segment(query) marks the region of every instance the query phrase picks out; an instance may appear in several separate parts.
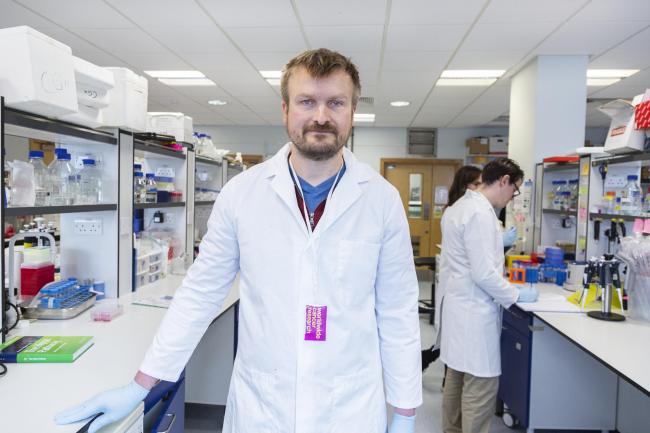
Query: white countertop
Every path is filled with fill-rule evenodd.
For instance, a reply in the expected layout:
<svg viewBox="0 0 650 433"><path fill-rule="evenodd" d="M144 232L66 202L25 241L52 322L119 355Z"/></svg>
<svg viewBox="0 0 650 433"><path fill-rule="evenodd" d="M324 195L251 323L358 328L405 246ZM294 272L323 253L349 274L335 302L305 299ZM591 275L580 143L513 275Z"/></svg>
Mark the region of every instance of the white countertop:
<svg viewBox="0 0 650 433"><path fill-rule="evenodd" d="M118 302L123 305L124 313L109 322L96 322L91 319L89 310L70 320L54 321L41 320L31 323L29 329L21 330L12 335L90 335L94 337L94 345L72 363L52 364L7 364L8 370L6 376L0 378L0 416L2 423L0 430L15 433L33 433L37 432L60 433L75 433L84 423L61 426L56 425L53 420L55 413L86 400L96 393L128 383L134 376L167 309L146 306L132 305L131 301L141 297L173 294L182 281L182 276L170 275L166 278L143 287L136 292L120 297ZM221 314L238 301L238 285L236 280L233 288L224 302Z"/></svg>
<svg viewBox="0 0 650 433"><path fill-rule="evenodd" d="M629 318L622 322L611 322L594 319L583 313L533 312L533 314L598 359L629 382L644 390L646 394L650 395L650 323ZM570 293L553 284L537 284L540 293L562 293L567 297Z"/></svg>

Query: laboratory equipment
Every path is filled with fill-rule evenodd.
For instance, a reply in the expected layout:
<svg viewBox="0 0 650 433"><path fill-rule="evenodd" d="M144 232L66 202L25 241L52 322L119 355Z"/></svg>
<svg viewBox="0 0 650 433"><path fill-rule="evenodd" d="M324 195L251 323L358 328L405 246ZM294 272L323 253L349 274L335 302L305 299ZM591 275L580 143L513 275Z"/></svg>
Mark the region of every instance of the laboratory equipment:
<svg viewBox="0 0 650 433"><path fill-rule="evenodd" d="M134 203L146 203L146 182L143 173L137 170L134 174Z"/></svg>
<svg viewBox="0 0 650 433"><path fill-rule="evenodd" d="M634 214L641 211L641 191L637 183L638 177L637 175L627 175L627 183L622 191L621 202L621 212L628 214Z"/></svg>
<svg viewBox="0 0 650 433"><path fill-rule="evenodd" d="M573 262L568 265L567 274L567 278L564 284L564 289L570 291L575 292L583 287L583 282L585 271L587 264L586 262Z"/></svg>
<svg viewBox="0 0 650 433"><path fill-rule="evenodd" d="M171 202L171 194L174 190L174 178L167 176L156 176L155 180L157 187L157 195L158 202Z"/></svg>
<svg viewBox="0 0 650 433"><path fill-rule="evenodd" d="M145 190L146 190L145 199L146 203L155 203L161 200L158 200L158 187L156 179L154 173L146 173ZM170 200L165 200L168 201Z"/></svg>
<svg viewBox="0 0 650 433"><path fill-rule="evenodd" d="M111 97L109 105L103 111L103 120L104 126L122 128L135 131L146 131L146 125L147 104L148 92L148 83L146 78L140 76L128 69L116 67L109 67L107 68L113 75L115 86L111 92Z"/></svg>
<svg viewBox="0 0 650 433"><path fill-rule="evenodd" d="M621 240L621 249L617 255L627 266L625 285L625 289L629 296L629 315L634 318L644 320L650 322L650 240L646 237L626 237Z"/></svg>
<svg viewBox="0 0 650 433"><path fill-rule="evenodd" d="M17 306L17 300L22 297L21 286L16 284L14 271L15 249L15 243L19 240L25 240L29 238L44 239L49 240L50 256L53 262L56 253L55 240L51 234L46 232L23 232L15 235L9 239L8 255L8 259L9 279L8 283L9 291L8 301ZM28 291L36 284L46 271L28 271L25 277L33 279L29 284ZM35 260L40 260L38 256L42 254L42 250L35 250ZM21 270L21 285L24 283L22 269ZM27 250L32 248L24 248L23 254ZM52 266L52 281L54 276ZM37 290L41 288L39 286Z"/></svg>
<svg viewBox="0 0 650 433"><path fill-rule="evenodd" d="M44 155L43 151L36 151L29 151L29 163L33 166L34 174L33 181L35 196L34 206L45 206L49 205L48 187L49 181L49 172L43 160Z"/></svg>
<svg viewBox="0 0 650 433"><path fill-rule="evenodd" d="M98 204L102 202L102 183L101 174L97 167L94 159L87 158L89 159L83 159L83 167L79 174L80 176L80 197L83 204Z"/></svg>
<svg viewBox="0 0 650 433"><path fill-rule="evenodd" d="M2 57L0 64L0 93L5 99L5 104L10 107L47 116L54 116L75 113L78 109L71 48L27 26L20 26L0 29L0 50Z"/></svg>
<svg viewBox="0 0 650 433"><path fill-rule="evenodd" d="M576 210L578 206L578 185L579 179L573 179L568 181L568 187L570 195L569 196L569 202L568 209L572 210Z"/></svg>
<svg viewBox="0 0 650 433"><path fill-rule="evenodd" d="M9 206L21 207L34 206L35 202L34 177L34 167L29 163L18 160L12 162L8 162L10 169L10 179L9 184L11 188L11 193L6 196L7 201Z"/></svg>
<svg viewBox="0 0 650 433"><path fill-rule="evenodd" d="M147 131L166 135L170 135L174 137L176 141L187 142L191 142L193 135L193 122L192 118L181 113L177 112L147 112Z"/></svg>
<svg viewBox="0 0 650 433"><path fill-rule="evenodd" d="M37 295L30 300L23 301L20 306L24 318L61 320L75 317L92 306L95 302L97 294L91 291L92 286L87 282L79 281L75 278L68 279L49 283L41 289Z"/></svg>
<svg viewBox="0 0 650 433"><path fill-rule="evenodd" d="M588 316L596 319L610 321L625 321L625 316L611 311L613 290L617 291L621 305L623 305L623 295L620 281L619 266L622 263L612 255L607 254L600 258L590 260L587 269L583 291L589 290L589 284L596 283L601 294L602 304L601 311L588 311Z"/></svg>
<svg viewBox="0 0 650 433"><path fill-rule="evenodd" d="M110 321L123 313L123 306L117 303L117 300L107 300L100 302L93 308L91 312L91 316L92 320L97 321Z"/></svg>
<svg viewBox="0 0 650 433"><path fill-rule="evenodd" d="M57 148L55 151L56 158L49 168L50 172L50 183L51 187L50 198L50 203L52 206L63 205L74 205L78 197L79 191L76 173L71 163L71 156L64 148Z"/></svg>
<svg viewBox="0 0 650 433"><path fill-rule="evenodd" d="M567 192L566 185L566 180L552 180L553 189L553 193L552 208L558 210L565 210L567 205L566 200L567 196L563 193Z"/></svg>

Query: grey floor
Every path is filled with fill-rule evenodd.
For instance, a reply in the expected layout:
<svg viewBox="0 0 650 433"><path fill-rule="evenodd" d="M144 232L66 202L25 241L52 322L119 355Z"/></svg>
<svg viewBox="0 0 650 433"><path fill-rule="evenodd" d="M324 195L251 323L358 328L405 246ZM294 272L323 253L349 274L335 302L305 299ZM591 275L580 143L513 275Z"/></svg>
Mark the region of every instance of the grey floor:
<svg viewBox="0 0 650 433"><path fill-rule="evenodd" d="M423 404L417 411L416 426L415 433L442 433L441 418L442 396L441 387L444 369L440 362L434 362L423 374ZM220 433L223 417L223 408L217 407L193 405L186 405L185 433ZM433 326L429 325L427 316L421 315L421 331L422 347L430 347L435 340L435 332ZM494 417L491 428L490 433L512 433L515 431L505 427L500 418ZM422 280L420 284L420 299L430 298L430 281Z"/></svg>

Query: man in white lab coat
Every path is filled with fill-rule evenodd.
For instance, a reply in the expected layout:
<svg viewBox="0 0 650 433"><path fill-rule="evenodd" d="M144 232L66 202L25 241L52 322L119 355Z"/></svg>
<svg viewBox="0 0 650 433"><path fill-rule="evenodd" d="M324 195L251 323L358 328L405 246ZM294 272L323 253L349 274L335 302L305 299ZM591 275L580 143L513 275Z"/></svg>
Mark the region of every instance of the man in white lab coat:
<svg viewBox="0 0 650 433"><path fill-rule="evenodd" d="M231 380L223 431L227 433L336 433L386 433L386 402L395 407L389 433L413 433L416 407L421 404L420 338L417 302L418 288L407 221L397 190L344 147L349 137L360 90L358 71L347 57L321 48L301 54L287 63L282 80L282 110L290 141L273 158L238 175L225 185L215 204L198 257L185 278L134 380L127 386L99 394L86 403L57 416L57 423L74 422L104 412L89 428L91 433L99 426L127 415L159 380L175 381L224 300L238 271L240 296L238 351Z"/></svg>
<svg viewBox="0 0 650 433"><path fill-rule="evenodd" d="M536 289L519 289L507 282L503 276L504 266L503 244L500 224L494 210L505 207L510 200L518 194L524 173L515 162L506 158L500 158L487 164L481 174L482 183L477 190L467 190L464 196L445 211L442 220L442 246L440 280L444 289L441 325L441 359L448 366L443 395L443 433L488 433L491 418L494 412L499 378L501 372L500 353L501 307L507 308L516 301L531 302L537 299Z"/></svg>

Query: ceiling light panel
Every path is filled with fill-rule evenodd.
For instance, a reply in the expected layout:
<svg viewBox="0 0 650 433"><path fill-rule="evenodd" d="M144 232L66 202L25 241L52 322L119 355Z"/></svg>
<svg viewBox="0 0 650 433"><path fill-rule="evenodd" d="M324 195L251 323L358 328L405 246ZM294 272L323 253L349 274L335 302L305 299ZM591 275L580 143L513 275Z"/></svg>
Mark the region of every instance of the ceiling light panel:
<svg viewBox="0 0 650 433"><path fill-rule="evenodd" d="M354 116L354 121L357 122L374 122L375 120L375 114L371 113L355 113Z"/></svg>
<svg viewBox="0 0 650 433"><path fill-rule="evenodd" d="M496 78L441 78L436 82L436 86L489 86L496 82Z"/></svg>
<svg viewBox="0 0 650 433"><path fill-rule="evenodd" d="M408 101L394 101L390 102L390 105L394 107L405 107L410 105L410 102Z"/></svg>
<svg viewBox="0 0 650 433"><path fill-rule="evenodd" d="M143 71L148 75L154 78L205 78L205 75L199 71L193 70L148 70Z"/></svg>
<svg viewBox="0 0 650 433"><path fill-rule="evenodd" d="M160 82L169 86L216 86L216 84L211 80L207 78L158 78Z"/></svg>
<svg viewBox="0 0 650 433"><path fill-rule="evenodd" d="M274 86L280 86L281 84L281 79L279 78L269 78L265 80L271 85Z"/></svg>
<svg viewBox="0 0 650 433"><path fill-rule="evenodd" d="M587 78L626 78L639 72L639 69L587 69Z"/></svg>
<svg viewBox="0 0 650 433"><path fill-rule="evenodd" d="M446 70L441 73L441 78L498 78L502 76L505 72L505 70L491 70L471 69L469 70Z"/></svg>
<svg viewBox="0 0 650 433"><path fill-rule="evenodd" d="M587 81L587 86L608 86L620 81L622 79L618 78L588 78Z"/></svg>
<svg viewBox="0 0 650 433"><path fill-rule="evenodd" d="M282 71L276 70L261 70L260 73L265 79L277 79L281 78L282 74Z"/></svg>

